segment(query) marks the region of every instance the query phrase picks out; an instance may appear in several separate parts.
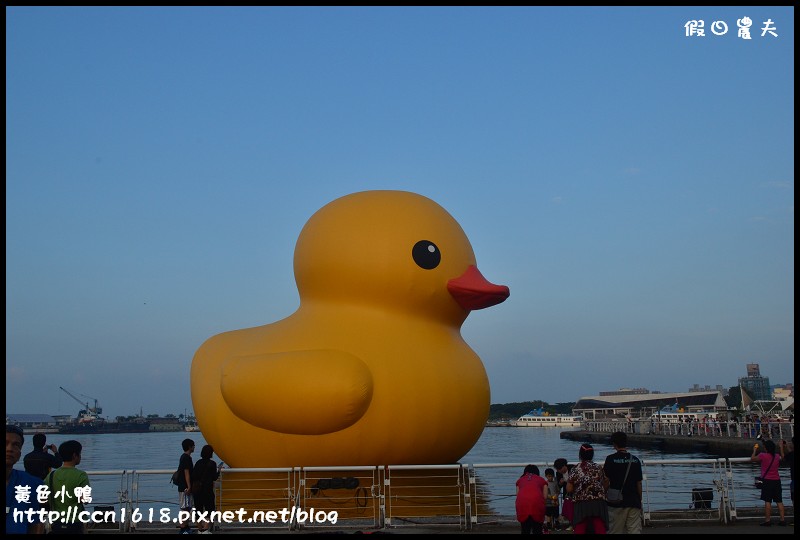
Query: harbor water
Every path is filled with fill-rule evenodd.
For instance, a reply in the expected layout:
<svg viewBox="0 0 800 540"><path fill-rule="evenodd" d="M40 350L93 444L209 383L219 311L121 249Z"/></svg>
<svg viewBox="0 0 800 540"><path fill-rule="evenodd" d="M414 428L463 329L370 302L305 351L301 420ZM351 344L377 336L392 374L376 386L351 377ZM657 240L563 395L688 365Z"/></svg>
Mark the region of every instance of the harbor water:
<svg viewBox="0 0 800 540"><path fill-rule="evenodd" d="M147 433L85 435L78 438L83 447L81 469L89 471L96 470L128 470L175 469L181 452L181 440L191 438L197 446L192 459L198 459L201 448L206 442L201 432L155 432ZM574 463L578 456L578 445L574 442L560 438L561 428L533 428L487 427L474 447L461 459L460 463L510 463L551 462L561 456ZM697 453L674 454L644 449L631 449L634 453L644 459L673 459L718 457L712 455ZM594 444L596 461L600 461L614 451L610 445ZM47 434L47 443L59 444L76 436L63 434ZM26 435L23 456L32 450L32 435ZM225 459L215 454L216 461ZM21 460L16 468L22 468Z"/></svg>

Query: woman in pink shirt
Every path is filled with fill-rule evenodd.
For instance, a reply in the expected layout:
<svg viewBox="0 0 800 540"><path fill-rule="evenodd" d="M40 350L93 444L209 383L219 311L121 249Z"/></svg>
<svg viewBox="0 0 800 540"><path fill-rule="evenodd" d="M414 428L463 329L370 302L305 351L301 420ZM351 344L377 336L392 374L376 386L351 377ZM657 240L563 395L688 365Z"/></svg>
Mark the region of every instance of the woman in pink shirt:
<svg viewBox="0 0 800 540"><path fill-rule="evenodd" d="M542 528L545 516L545 502L548 489L547 481L539 475L539 468L534 465L527 465L522 475L516 482L516 508L517 518L521 525L521 534L542 534Z"/></svg>
<svg viewBox="0 0 800 540"><path fill-rule="evenodd" d="M771 503L776 501L780 517L779 526L785 526L784 506L782 500L782 488L779 473L780 457L776 455L776 448L775 443L771 440L767 440L763 442L765 451L757 454L759 447L758 443L754 445L751 457L751 461L760 463L761 475L763 482L760 499L765 502L765 521L759 526L771 526Z"/></svg>

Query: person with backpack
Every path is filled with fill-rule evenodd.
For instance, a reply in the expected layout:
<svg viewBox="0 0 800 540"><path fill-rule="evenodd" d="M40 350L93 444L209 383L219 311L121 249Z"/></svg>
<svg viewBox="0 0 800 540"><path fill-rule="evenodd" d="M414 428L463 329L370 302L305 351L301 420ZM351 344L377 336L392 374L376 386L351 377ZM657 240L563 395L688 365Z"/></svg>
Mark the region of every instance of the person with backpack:
<svg viewBox="0 0 800 540"><path fill-rule="evenodd" d="M192 508L191 486L192 480L191 476L193 468L193 462L191 455L195 448L195 444L193 440L187 438L182 441L183 452L179 459L179 464L177 472L177 485L179 496L179 509L182 511L190 511ZM185 521L180 521L180 533L187 534L191 532L189 522Z"/></svg>

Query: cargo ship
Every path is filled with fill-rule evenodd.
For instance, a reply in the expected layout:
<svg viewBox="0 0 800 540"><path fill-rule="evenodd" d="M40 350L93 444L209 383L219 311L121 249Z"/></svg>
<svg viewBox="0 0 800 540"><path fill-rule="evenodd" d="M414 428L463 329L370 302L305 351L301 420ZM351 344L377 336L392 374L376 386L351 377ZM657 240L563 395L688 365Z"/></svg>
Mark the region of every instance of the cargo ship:
<svg viewBox="0 0 800 540"><path fill-rule="evenodd" d="M97 419L93 421L85 422L71 423L60 427L59 434L95 434L118 433L141 433L150 432L150 425L149 421L111 422L104 421L101 419Z"/></svg>
<svg viewBox="0 0 800 540"><path fill-rule="evenodd" d="M94 401L94 406L90 406L89 402L84 402L67 389L60 387L61 390L83 406L74 420L69 423L59 427L58 434L94 434L117 433L143 433L151 431L151 423L140 416L128 421L108 421L100 416L102 409L98 405L98 399L80 394L84 397Z"/></svg>

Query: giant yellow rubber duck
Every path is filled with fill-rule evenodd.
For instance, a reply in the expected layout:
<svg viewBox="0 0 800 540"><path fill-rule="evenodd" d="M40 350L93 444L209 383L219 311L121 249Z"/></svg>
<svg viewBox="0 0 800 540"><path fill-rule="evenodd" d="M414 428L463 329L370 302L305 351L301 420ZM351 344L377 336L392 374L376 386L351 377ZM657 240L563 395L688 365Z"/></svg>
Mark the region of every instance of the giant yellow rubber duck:
<svg viewBox="0 0 800 540"><path fill-rule="evenodd" d="M498 304L510 296L508 287L490 284L478 271L472 247L456 220L433 200L405 191L364 191L344 196L324 206L307 221L298 238L294 256L294 269L301 306L291 316L271 324L219 334L208 339L195 354L190 374L194 411L204 437L231 467L254 467L420 464L456 463L477 441L487 420L490 401L488 378L480 358L464 341L459 330L470 311Z"/></svg>

